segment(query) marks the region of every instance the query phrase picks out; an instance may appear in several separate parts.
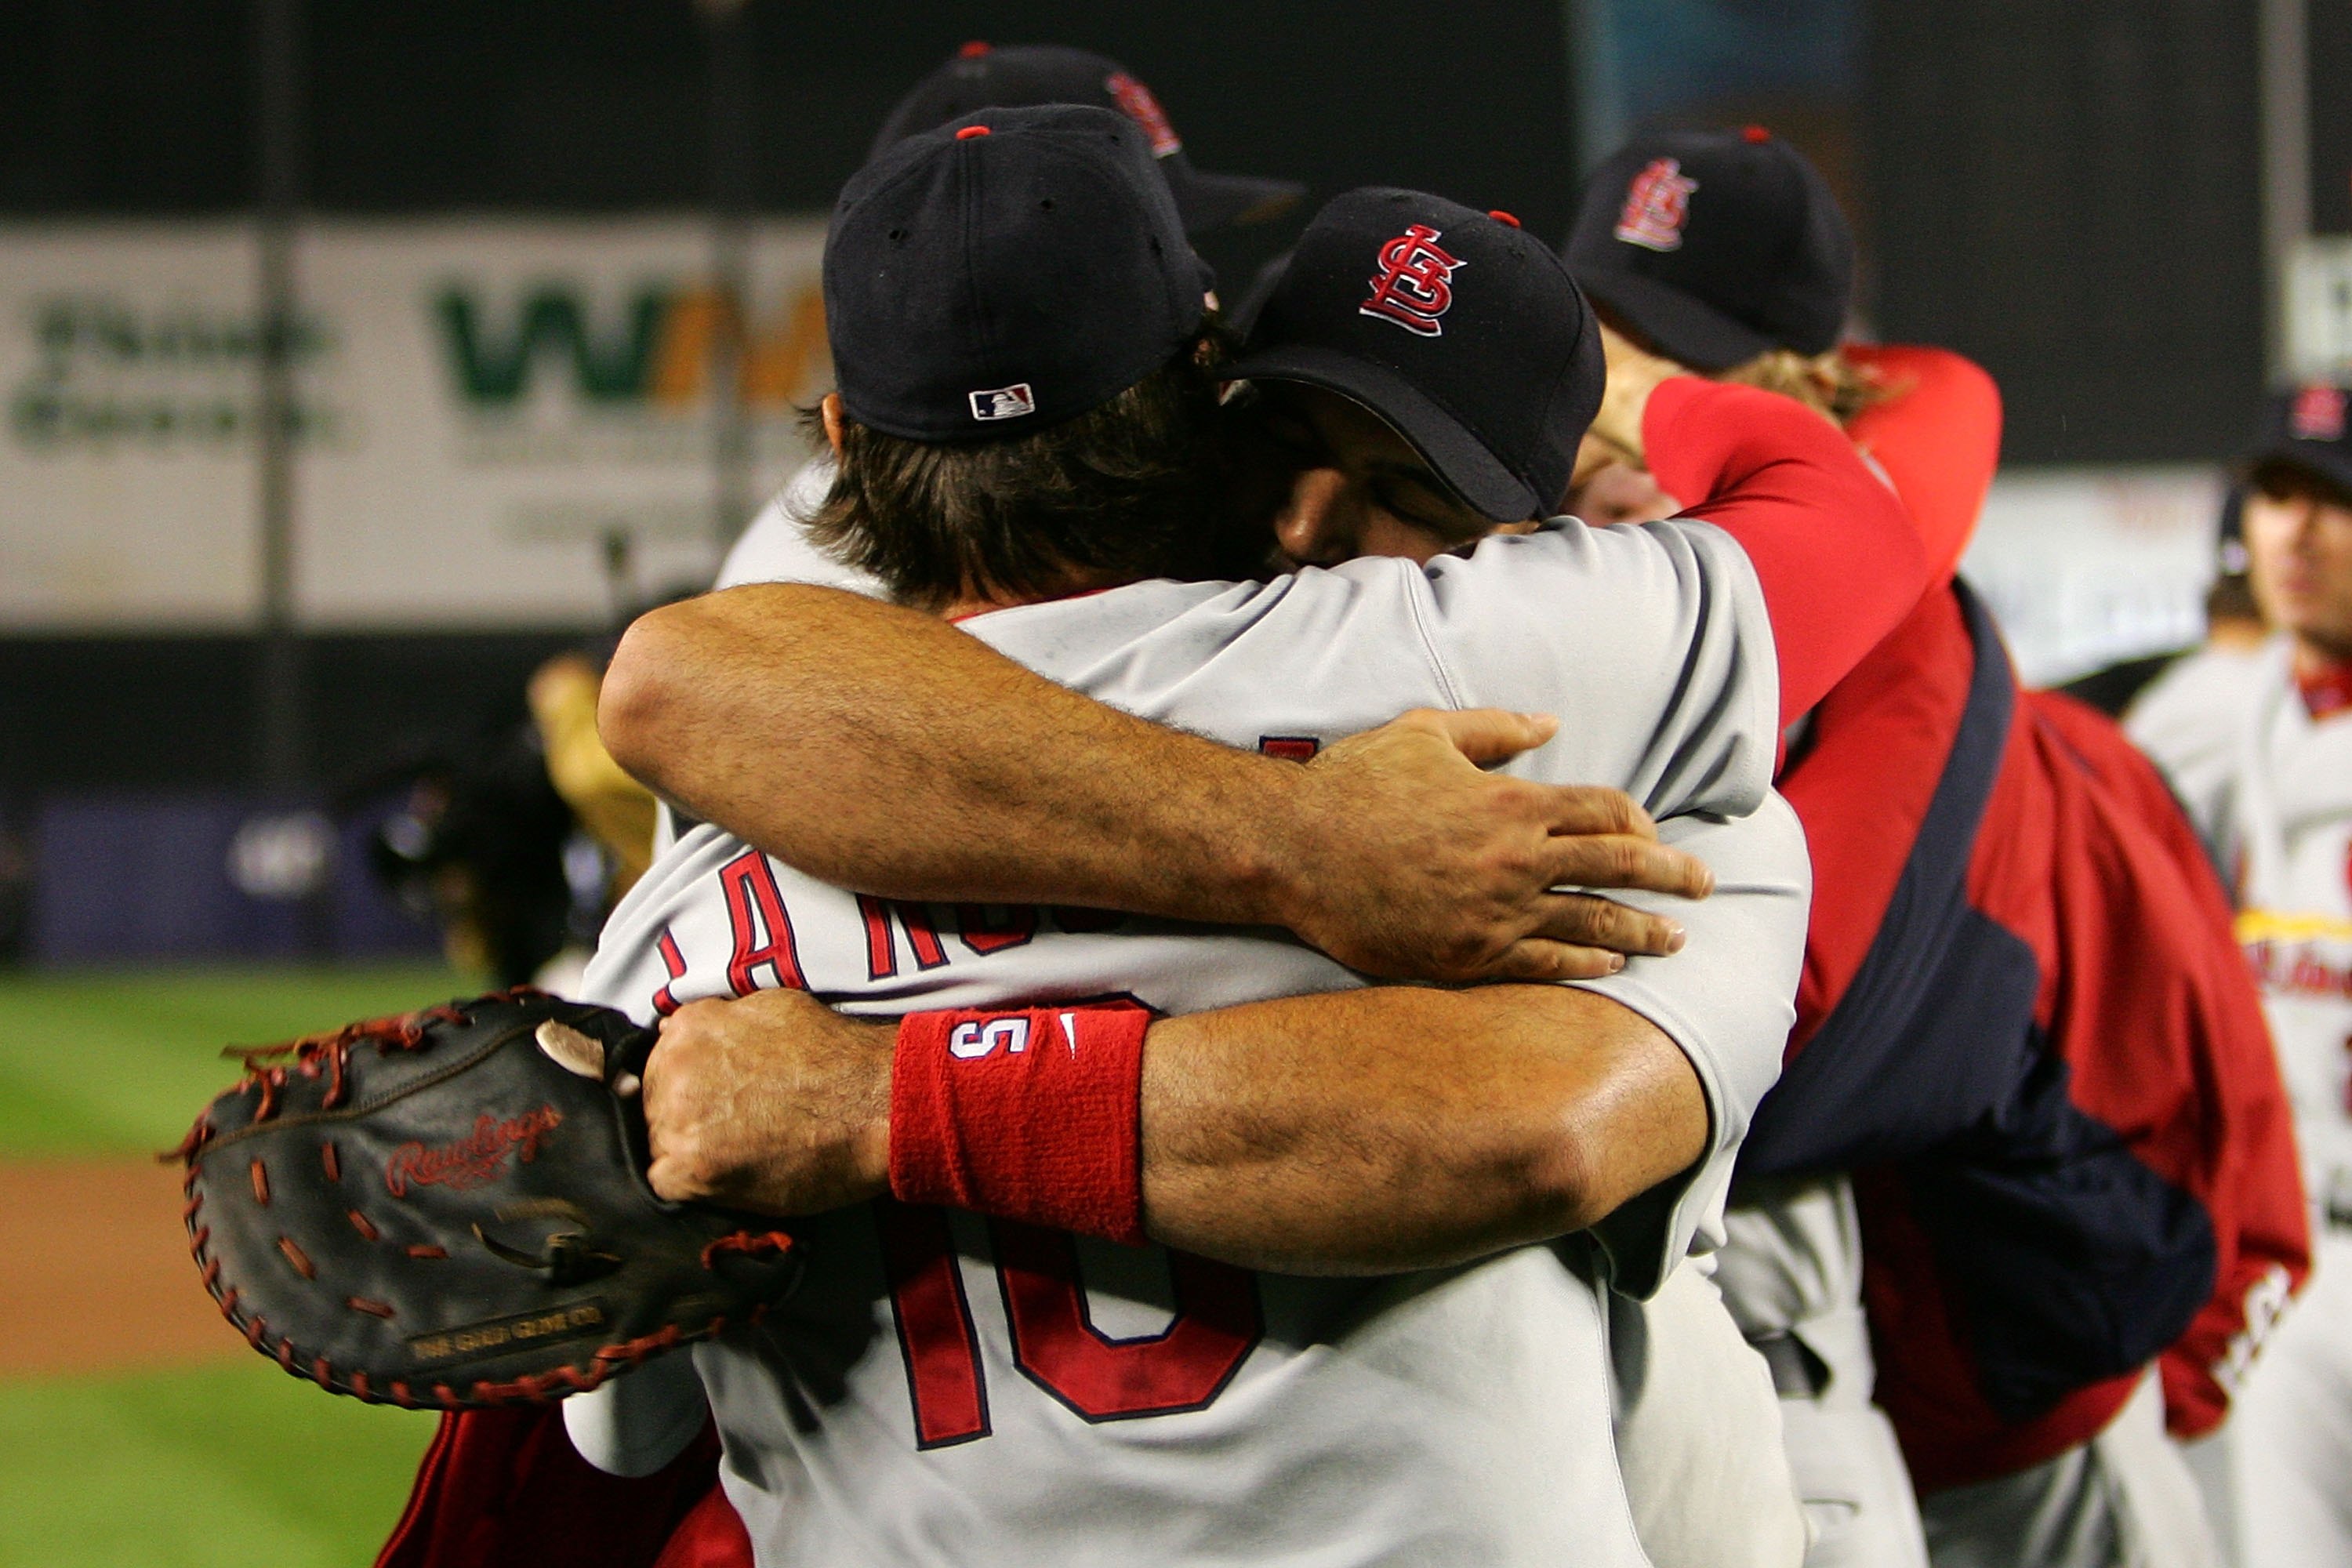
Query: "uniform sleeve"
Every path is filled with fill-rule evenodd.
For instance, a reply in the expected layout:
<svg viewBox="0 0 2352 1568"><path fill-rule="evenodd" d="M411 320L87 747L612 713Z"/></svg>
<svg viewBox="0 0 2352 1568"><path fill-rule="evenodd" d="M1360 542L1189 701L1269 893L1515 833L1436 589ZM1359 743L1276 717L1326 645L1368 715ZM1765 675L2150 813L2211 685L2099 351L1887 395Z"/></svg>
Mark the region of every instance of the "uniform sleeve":
<svg viewBox="0 0 2352 1568"><path fill-rule="evenodd" d="M1657 817L1661 838L1706 861L1717 879L1715 895L1698 903L1613 893L1683 921L1690 939L1672 959L1633 959L1620 973L1584 984L1656 1025L1690 1059L1706 1099L1711 1124L1706 1154L1686 1173L1630 1202L1596 1228L1618 1289L1646 1297L1684 1254L1721 1245L1721 1211L1736 1153L1759 1102L1778 1074L1803 951L1811 875L1801 826L1768 782L1778 739L1773 644L1757 578L1728 535L1705 523L1684 521L1598 530L1573 523L1529 536L1490 540L1469 558L1432 564L1429 598L1412 611L1446 689L1457 704L1558 712L1562 738L1513 766L1551 783L1619 783Z"/></svg>
<svg viewBox="0 0 2352 1568"><path fill-rule="evenodd" d="M1466 560L1448 556L1432 563L1406 608L1451 699L1460 707L1491 706L1558 714L1565 740L1529 759L1532 768L1572 752L1580 783L1608 782L1631 793L1657 818L1695 810L1736 816L1753 810L1768 791L1779 735L1773 638L1756 577L1740 548L1712 526L1687 521L1595 529L1570 521L1529 536L1489 538Z"/></svg>
<svg viewBox="0 0 2352 1568"><path fill-rule="evenodd" d="M1849 423L1847 437L1879 464L1922 531L1934 584L1948 582L1974 531L2000 459L2003 412L1997 384L1979 365L1948 350L1911 345L1850 345L1843 351L1850 359L1874 371L1890 395Z"/></svg>
<svg viewBox="0 0 2352 1568"><path fill-rule="evenodd" d="M1692 1062L1706 1096L1711 1122L1706 1154L1687 1173L1633 1199L1595 1227L1617 1289L1642 1298L1654 1292L1677 1259L1723 1245L1722 1211L1738 1150L1760 1100L1775 1080L1794 1012L1791 999L1802 957L1811 876L1801 829L1788 805L1774 795L1748 816L1729 820L1693 815L1662 821L1660 838L1707 862L1718 880L1715 895L1695 904L1637 894L1612 895L1674 915L1690 932L1685 948L1671 959L1633 958L1619 974L1578 984L1643 1016L1670 1037Z"/></svg>
<svg viewBox="0 0 2352 1568"><path fill-rule="evenodd" d="M1736 539L1751 562L1772 625L1780 672L1780 728L1811 708L1914 608L1928 585L1930 563L1923 531L1890 487L1871 472L1844 433L1793 399L1744 386L1679 377L1662 384L1650 398L1643 426L1650 465L1661 487L1678 498L1702 497L1688 509Z"/></svg>
<svg viewBox="0 0 2352 1568"><path fill-rule="evenodd" d="M2142 693L2124 718L2125 732L2162 773L2225 885L2232 883L2239 857L2235 816L2241 736L2249 711L2254 707L2263 656L2205 649L2179 660Z"/></svg>

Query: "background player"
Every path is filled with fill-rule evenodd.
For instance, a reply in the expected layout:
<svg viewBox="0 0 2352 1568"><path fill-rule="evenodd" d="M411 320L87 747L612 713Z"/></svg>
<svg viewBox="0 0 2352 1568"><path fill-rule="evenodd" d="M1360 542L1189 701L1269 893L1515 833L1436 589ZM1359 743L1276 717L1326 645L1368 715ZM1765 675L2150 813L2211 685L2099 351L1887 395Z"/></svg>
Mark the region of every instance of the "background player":
<svg viewBox="0 0 2352 1568"><path fill-rule="evenodd" d="M2352 450L2343 387L2310 385L2273 402L2248 470L2243 526L2253 592L2266 619L2279 629L2225 720L2231 735L2229 766L2216 769L2194 726L2140 730L2231 874L2241 912L2237 929L2259 981L2293 1104L2315 1244L2315 1279L2251 1368L2227 1442L2238 1558L2243 1568L2295 1568L2352 1560L2352 1117L2347 1110L2352 1064Z"/></svg>
<svg viewBox="0 0 2352 1568"><path fill-rule="evenodd" d="M1789 1425L1799 1476L1826 1489L1876 1472L1890 1519L1905 1510L1863 1430L1871 1380L1853 1214L1818 1173L1895 1162L1863 1183L1874 1327L1890 1362L1879 1384L1926 1496L1927 1543L1937 1563L2203 1562L2212 1551L2160 1420L2168 1400L2176 1431L2210 1430L2227 1401L2213 1369L2248 1319L2248 1296L2303 1264L2273 1072L2212 894L2176 813L2112 727L2063 700L2019 692L1989 621L1957 584L1937 593L1812 714L1781 783L1806 824L1819 882L1789 1074L1769 1101L1741 1166L1758 1205L1736 1215L1726 1290L1789 1387L1823 1407ZM1949 545L1948 574L1992 476L2000 418L1989 385L1920 351L1838 346L1853 274L1851 245L1826 187L1793 151L1753 127L1734 135L1663 135L1630 146L1595 176L1569 251L1599 309L1651 343L1732 379L1775 386L1841 420ZM1632 515L1673 505L1623 472L1595 479ZM1826 1531L1814 1561L1894 1562L1893 1542L1841 1544ZM2159 984L2108 983L2125 954L2154 950ZM2063 1323L2102 1293L2113 1343ZM2138 1370L2204 1306L2158 1385ZM2067 1121L2120 1130L2127 1156L2102 1137L2053 1136ZM2074 1074L2063 1092L2048 1086L2038 1037ZM1965 1286L1948 1271L1970 1254L1984 1258L1979 1282ZM2028 1270L2029 1236L2064 1237ZM1822 1282L1843 1280L1834 1297L1790 1311ZM2176 1187L2199 1205L2184 1228Z"/></svg>

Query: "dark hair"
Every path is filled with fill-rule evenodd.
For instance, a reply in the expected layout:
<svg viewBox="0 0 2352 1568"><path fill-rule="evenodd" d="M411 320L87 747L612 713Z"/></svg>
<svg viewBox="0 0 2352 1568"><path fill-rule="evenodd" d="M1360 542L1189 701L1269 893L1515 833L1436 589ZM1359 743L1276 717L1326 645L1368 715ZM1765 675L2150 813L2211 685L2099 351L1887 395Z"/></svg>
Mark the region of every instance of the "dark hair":
<svg viewBox="0 0 2352 1568"><path fill-rule="evenodd" d="M972 442L924 442L891 436L845 419L836 478L807 531L820 549L878 578L902 602L934 610L969 593L993 597L1032 597L1155 576L1199 580L1250 575L1267 554L1264 530L1241 521L1225 500L1214 359L1194 344L1095 409L1029 435Z"/></svg>
<svg viewBox="0 0 2352 1568"><path fill-rule="evenodd" d="M2286 456L2273 456L2256 461L2246 473L2246 487L2278 501L2307 495L2324 503L2352 510L2352 489L2327 474Z"/></svg>

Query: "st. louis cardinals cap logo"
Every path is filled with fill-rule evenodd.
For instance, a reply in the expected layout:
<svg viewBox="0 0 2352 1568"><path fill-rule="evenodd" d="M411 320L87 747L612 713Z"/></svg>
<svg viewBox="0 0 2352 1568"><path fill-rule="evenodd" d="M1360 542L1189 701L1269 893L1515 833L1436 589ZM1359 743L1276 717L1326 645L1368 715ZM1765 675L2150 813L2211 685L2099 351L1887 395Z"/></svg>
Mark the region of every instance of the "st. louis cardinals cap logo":
<svg viewBox="0 0 2352 1568"><path fill-rule="evenodd" d="M1155 96L1144 83L1122 71L1109 75L1103 85L1121 110L1144 131L1154 158L1164 158L1181 150L1182 143Z"/></svg>
<svg viewBox="0 0 2352 1568"><path fill-rule="evenodd" d="M1613 233L1616 239L1664 253L1679 248L1683 242L1683 230L1688 216L1688 198L1698 187L1698 183L1682 174L1678 159L1661 158L1652 161L1630 182L1627 196Z"/></svg>
<svg viewBox="0 0 2352 1568"><path fill-rule="evenodd" d="M1424 338L1442 336L1441 319L1453 304L1452 274L1465 265L1438 246L1442 232L1416 223L1378 249L1379 269L1370 280L1370 295L1360 304L1360 314L1393 322Z"/></svg>
<svg viewBox="0 0 2352 1568"><path fill-rule="evenodd" d="M2289 416L2293 437L2300 440L2331 442L2340 440L2346 435L2347 395L2343 389L2328 384L2312 384L2303 387L2294 397Z"/></svg>

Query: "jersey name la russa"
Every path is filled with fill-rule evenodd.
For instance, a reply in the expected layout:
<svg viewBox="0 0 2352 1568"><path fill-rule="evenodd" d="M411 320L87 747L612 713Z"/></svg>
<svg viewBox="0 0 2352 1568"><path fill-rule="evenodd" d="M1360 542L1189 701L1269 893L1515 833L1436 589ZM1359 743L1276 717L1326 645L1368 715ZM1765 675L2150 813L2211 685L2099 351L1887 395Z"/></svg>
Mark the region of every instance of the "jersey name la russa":
<svg viewBox="0 0 2352 1568"><path fill-rule="evenodd" d="M1235 745L1297 758L1417 705L1559 712L1559 737L1511 767L1543 781L1625 787L1718 877L1711 900L1673 909L1691 932L1685 952L1589 984L1657 1024L1690 1058L1711 1107L1709 1151L1692 1176L1630 1204L1599 1231L1465 1266L1370 1279L1288 1277L883 1201L799 1223L812 1262L802 1291L765 1324L697 1351L696 1362L727 1446L725 1482L765 1566L1297 1563L1641 1564L1612 1454L1603 1290L1647 1291L1685 1251L1718 1241L1723 1190L1750 1111L1776 1074L1803 942L1810 871L1794 816L1769 789L1777 698L1771 638L1754 576L1735 543L1703 523L1599 531L1562 525L1423 566L1381 558L1244 586L1157 583L980 616L964 628L1034 669L1123 709ZM647 1019L693 999L795 985L860 1015L1126 995L1171 1014L1358 984L1360 978L1277 931L1185 927L1080 910L898 904L818 885L706 826L667 851L614 914L587 979L587 995Z"/></svg>

